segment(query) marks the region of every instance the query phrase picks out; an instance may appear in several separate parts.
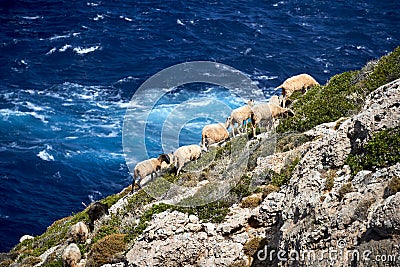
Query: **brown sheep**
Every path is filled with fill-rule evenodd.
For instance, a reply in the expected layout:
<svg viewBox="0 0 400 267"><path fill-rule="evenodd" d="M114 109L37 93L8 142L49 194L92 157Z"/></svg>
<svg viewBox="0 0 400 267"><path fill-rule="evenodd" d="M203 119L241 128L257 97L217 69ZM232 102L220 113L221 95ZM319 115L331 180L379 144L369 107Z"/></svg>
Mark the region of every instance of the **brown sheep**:
<svg viewBox="0 0 400 267"><path fill-rule="evenodd" d="M78 263L80 262L81 258L81 253L78 246L74 243L70 243L65 249L62 255L62 261L63 267L78 267Z"/></svg>
<svg viewBox="0 0 400 267"><path fill-rule="evenodd" d="M215 124L206 125L202 130L202 149L206 151L211 144L218 143L224 141L229 138L229 134L227 130L227 127L228 129L230 123L229 118L228 118L225 124L225 125L221 123Z"/></svg>
<svg viewBox="0 0 400 267"><path fill-rule="evenodd" d="M87 242L86 241L88 237L89 231L86 225L82 222L79 222L71 226L70 232L70 236L74 242L81 243Z"/></svg>
<svg viewBox="0 0 400 267"><path fill-rule="evenodd" d="M300 74L289 78L284 81L285 82L274 89L277 90L282 87L282 94L284 98L283 102L282 103L282 107L285 107L287 99L291 96L294 92L299 91L305 92L308 89L319 84L313 77L307 74Z"/></svg>
<svg viewBox="0 0 400 267"><path fill-rule="evenodd" d="M165 162L164 161L168 164L170 163L170 159L168 155L166 154L162 154L157 158L153 158L140 162L135 166L134 171L134 176L132 184L132 192L134 192L135 185L137 177L139 179L137 183L140 189L140 186L141 188L140 181L148 175L151 175L151 179L153 179L153 174L157 174L157 173L161 168L162 162Z"/></svg>
<svg viewBox="0 0 400 267"><path fill-rule="evenodd" d="M286 115L291 116L295 115L293 111L287 108L283 108L273 104L267 103L262 103L256 105L252 108L253 112L251 119L252 120L253 132L253 137L257 136L256 135L256 128L262 121L266 121L270 127L270 129L272 128L273 124L273 120L281 116L285 116Z"/></svg>
<svg viewBox="0 0 400 267"><path fill-rule="evenodd" d="M246 130L246 124L247 120L251 118L252 111L251 108L254 104L254 102L251 98L247 103L247 105L234 109L231 113L227 120L232 130L232 136L235 137L235 133L234 129L235 127L235 123L239 124L238 125L238 130L240 133L239 129Z"/></svg>

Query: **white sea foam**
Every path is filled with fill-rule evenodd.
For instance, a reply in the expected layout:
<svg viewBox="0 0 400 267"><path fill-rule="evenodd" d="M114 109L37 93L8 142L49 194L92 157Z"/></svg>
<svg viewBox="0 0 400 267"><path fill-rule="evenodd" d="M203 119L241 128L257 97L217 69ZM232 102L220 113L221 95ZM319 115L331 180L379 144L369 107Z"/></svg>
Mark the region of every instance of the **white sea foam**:
<svg viewBox="0 0 400 267"><path fill-rule="evenodd" d="M30 102L26 102L25 106L30 109L36 111L42 111L45 110L41 107L34 104Z"/></svg>
<svg viewBox="0 0 400 267"><path fill-rule="evenodd" d="M52 147L50 145L46 145L46 149L45 149L41 151L37 154L38 157L45 161L54 161L54 156L49 153L48 150L52 150Z"/></svg>
<svg viewBox="0 0 400 267"><path fill-rule="evenodd" d="M68 38L72 35L71 34L67 34L65 35L56 35L52 37L49 38L49 40L53 41L51 40L56 40L61 39Z"/></svg>
<svg viewBox="0 0 400 267"><path fill-rule="evenodd" d="M129 22L133 21L133 19L123 16L118 17L122 19L123 19Z"/></svg>
<svg viewBox="0 0 400 267"><path fill-rule="evenodd" d="M45 54L48 55L52 54L58 49L56 47L55 47L51 49Z"/></svg>
<svg viewBox="0 0 400 267"><path fill-rule="evenodd" d="M96 3L92 2L87 2L87 6L93 6L91 7L99 6L101 2Z"/></svg>
<svg viewBox="0 0 400 267"><path fill-rule="evenodd" d="M101 48L100 46L93 46L91 47L85 48L81 47L77 47L73 49L73 51L80 55L82 55L93 52Z"/></svg>
<svg viewBox="0 0 400 267"><path fill-rule="evenodd" d="M255 76L256 79L263 80L273 80L278 78L278 76L273 76L262 75L258 76Z"/></svg>
<svg viewBox="0 0 400 267"><path fill-rule="evenodd" d="M97 16L92 19L95 21L96 21L104 19L104 15L97 14Z"/></svg>
<svg viewBox="0 0 400 267"><path fill-rule="evenodd" d="M67 44L65 45L58 50L61 52L65 52L67 49L73 47L71 45Z"/></svg>
<svg viewBox="0 0 400 267"><path fill-rule="evenodd" d="M44 18L40 16L24 16L21 18L30 20L34 20L42 18Z"/></svg>
<svg viewBox="0 0 400 267"><path fill-rule="evenodd" d="M184 26L185 24L179 19L177 19L177 24L180 25Z"/></svg>
<svg viewBox="0 0 400 267"><path fill-rule="evenodd" d="M101 133L100 134L96 134L97 137L104 138L111 138L118 137L118 132L114 131L111 132L107 134Z"/></svg>

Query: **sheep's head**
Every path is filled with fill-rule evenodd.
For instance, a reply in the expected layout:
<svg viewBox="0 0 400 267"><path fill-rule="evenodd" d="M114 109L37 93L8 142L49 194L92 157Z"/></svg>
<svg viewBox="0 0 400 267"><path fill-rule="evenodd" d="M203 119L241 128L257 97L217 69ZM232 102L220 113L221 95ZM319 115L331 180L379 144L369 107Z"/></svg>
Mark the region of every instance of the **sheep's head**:
<svg viewBox="0 0 400 267"><path fill-rule="evenodd" d="M254 104L254 101L255 100L251 99L247 101L247 103L251 108Z"/></svg>
<svg viewBox="0 0 400 267"><path fill-rule="evenodd" d="M287 118L288 117L293 117L295 114L291 109L287 108L283 108L284 110L282 114L283 116Z"/></svg>
<svg viewBox="0 0 400 267"><path fill-rule="evenodd" d="M170 156L167 154L160 154L158 158L157 158L161 165L162 162L167 162L165 163L170 164Z"/></svg>

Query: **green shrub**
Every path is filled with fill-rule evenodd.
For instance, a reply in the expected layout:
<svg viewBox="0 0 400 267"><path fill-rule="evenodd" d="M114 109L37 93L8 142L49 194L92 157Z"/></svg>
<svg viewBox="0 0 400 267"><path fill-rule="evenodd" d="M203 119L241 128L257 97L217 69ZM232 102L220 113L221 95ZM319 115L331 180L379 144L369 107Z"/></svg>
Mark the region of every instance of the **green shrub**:
<svg viewBox="0 0 400 267"><path fill-rule="evenodd" d="M385 187L384 196L387 197L388 197L395 194L400 191L400 178L394 176L389 182L386 188Z"/></svg>
<svg viewBox="0 0 400 267"><path fill-rule="evenodd" d="M262 201L262 196L257 194L253 195L251 195L247 197L243 198L240 204L242 208L254 208L260 205Z"/></svg>
<svg viewBox="0 0 400 267"><path fill-rule="evenodd" d="M95 244L93 246L88 256L87 262L86 266L100 266L107 263L111 262L115 258L117 254L125 251L126 247L125 240L124 242L125 235L121 234L113 234L105 237L101 239ZM122 261L122 254L121 259Z"/></svg>
<svg viewBox="0 0 400 267"><path fill-rule="evenodd" d="M286 166L282 168L280 172L278 173L272 171L272 173L271 184L275 186L280 187L283 185L287 184L289 182L293 172L295 168L300 161L300 157L296 157L287 164L286 165Z"/></svg>
<svg viewBox="0 0 400 267"><path fill-rule="evenodd" d="M291 150L311 140L312 139L303 134L295 133L286 133L288 134L284 134L280 137L278 139L276 146L276 151L277 153L284 152Z"/></svg>
<svg viewBox="0 0 400 267"><path fill-rule="evenodd" d="M333 170L329 170L324 173L323 173L322 177L325 178L325 187L324 189L329 191L332 190L332 189L334 185L334 180L336 176L336 172Z"/></svg>
<svg viewBox="0 0 400 267"><path fill-rule="evenodd" d="M278 192L280 189L280 188L271 184L269 184L263 188L262 193L262 198L265 199L270 193L274 192Z"/></svg>
<svg viewBox="0 0 400 267"><path fill-rule="evenodd" d="M338 192L339 198L340 200L343 199L344 196L349 193L354 191L353 187L352 186L351 182L350 182L343 184L341 188L340 188Z"/></svg>
<svg viewBox="0 0 400 267"><path fill-rule="evenodd" d="M62 260L55 260L57 261L52 261L44 264L43 267L62 267Z"/></svg>
<svg viewBox="0 0 400 267"><path fill-rule="evenodd" d="M372 170L377 167L387 167L399 162L400 162L400 127L397 127L393 129L388 129L375 133L371 139L364 147L364 153L357 155L351 154L350 153L346 159L346 163L350 166L353 176L357 174L360 170Z"/></svg>
<svg viewBox="0 0 400 267"><path fill-rule="evenodd" d="M400 78L400 46L396 48L390 53L380 58L377 64L374 68L372 74L368 76L365 82L365 86L370 93L377 88L385 84Z"/></svg>
<svg viewBox="0 0 400 267"><path fill-rule="evenodd" d="M258 237L254 237L250 239L244 244L243 249L244 252L247 256L252 257L258 250L260 246L263 242L265 239L266 238Z"/></svg>
<svg viewBox="0 0 400 267"><path fill-rule="evenodd" d="M374 199L362 199L358 204L355 209L354 213L355 219L357 219L361 221L365 221L366 220L368 215L368 211L371 206L375 201Z"/></svg>

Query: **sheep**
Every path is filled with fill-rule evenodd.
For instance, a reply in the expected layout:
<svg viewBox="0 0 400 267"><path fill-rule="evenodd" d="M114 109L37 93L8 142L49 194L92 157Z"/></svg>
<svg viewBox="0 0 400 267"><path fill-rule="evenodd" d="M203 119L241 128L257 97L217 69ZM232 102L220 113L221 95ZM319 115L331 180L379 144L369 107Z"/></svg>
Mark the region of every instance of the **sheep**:
<svg viewBox="0 0 400 267"><path fill-rule="evenodd" d="M71 226L70 232L70 236L73 241L79 243L83 243L87 240L89 232L89 231L86 225L82 222L79 222Z"/></svg>
<svg viewBox="0 0 400 267"><path fill-rule="evenodd" d="M261 121L267 121L268 125L269 125L271 129L273 125L273 120L279 117L279 116L286 115L293 116L294 112L291 110L287 108L283 108L279 106L273 104L267 103L256 104L252 109L253 111L251 118L253 130L253 137L257 136L256 135L256 129L257 125L259 125Z"/></svg>
<svg viewBox="0 0 400 267"><path fill-rule="evenodd" d="M283 100L283 98L284 97L275 95L271 97L269 101L270 104L273 104L278 106L282 106Z"/></svg>
<svg viewBox="0 0 400 267"><path fill-rule="evenodd" d="M202 130L202 149L206 152L208 148L211 144L218 143L224 141L229 138L229 134L227 130L229 127L230 122L228 118L225 124L225 125L221 123L215 124L206 125Z"/></svg>
<svg viewBox="0 0 400 267"><path fill-rule="evenodd" d="M78 263L80 262L81 258L81 253L78 246L74 243L70 243L65 249L62 255L62 263L63 267L78 267Z"/></svg>
<svg viewBox="0 0 400 267"><path fill-rule="evenodd" d="M180 172L182 168L186 163L191 161L196 160L201 156L201 147L197 145L186 145L188 146L183 146L178 148L173 154L173 163L177 170L175 175L179 175Z"/></svg>
<svg viewBox="0 0 400 267"><path fill-rule="evenodd" d="M252 112L251 108L254 104L254 102L251 98L247 103L247 105L238 108L233 110L227 120L227 122L230 126L232 130L232 134L234 138L235 137L235 133L234 128L236 122L238 125L238 130L240 133L239 129L245 129L243 130L247 129L245 128L247 120L251 118L251 114Z"/></svg>
<svg viewBox="0 0 400 267"><path fill-rule="evenodd" d="M94 204L90 206L88 211L87 212L88 215L90 220L89 225L90 232L94 230L94 222L99 219L104 215L106 214L108 215L109 214L108 209L108 205L100 202L95 202Z"/></svg>
<svg viewBox="0 0 400 267"><path fill-rule="evenodd" d="M282 103L282 107L285 107L287 99L294 93L294 92L302 90L300 91L306 90L314 86L319 85L319 83L311 76L307 74L300 74L289 78L284 81L285 82L274 89L277 90L282 87L282 94L284 98L284 99Z"/></svg>
<svg viewBox="0 0 400 267"><path fill-rule="evenodd" d="M140 189L140 186L141 188L140 181L148 175L151 175L151 179L153 179L153 174L157 174L157 173L161 168L161 166L164 161L168 164L170 164L170 157L166 154L162 154L157 158L153 158L140 162L135 166L134 171L134 176L132 184L132 194L134 191L136 180L139 176L139 179L137 183Z"/></svg>

